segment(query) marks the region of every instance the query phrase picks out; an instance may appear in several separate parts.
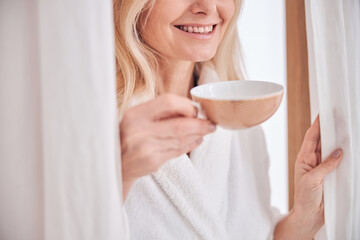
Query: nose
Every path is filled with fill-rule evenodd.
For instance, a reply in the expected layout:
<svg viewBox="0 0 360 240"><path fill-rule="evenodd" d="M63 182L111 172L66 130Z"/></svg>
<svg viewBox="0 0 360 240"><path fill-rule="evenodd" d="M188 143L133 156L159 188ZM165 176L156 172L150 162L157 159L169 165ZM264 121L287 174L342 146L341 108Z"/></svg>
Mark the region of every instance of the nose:
<svg viewBox="0 0 360 240"><path fill-rule="evenodd" d="M210 15L217 11L217 0L197 0L191 5L191 9L192 13L197 14Z"/></svg>

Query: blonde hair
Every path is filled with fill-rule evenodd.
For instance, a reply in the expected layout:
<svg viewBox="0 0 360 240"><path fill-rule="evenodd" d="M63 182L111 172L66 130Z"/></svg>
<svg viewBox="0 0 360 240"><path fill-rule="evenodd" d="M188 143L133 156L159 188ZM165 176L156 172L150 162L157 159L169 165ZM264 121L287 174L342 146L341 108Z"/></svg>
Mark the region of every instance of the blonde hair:
<svg viewBox="0 0 360 240"><path fill-rule="evenodd" d="M116 63L117 85L117 96L119 112L121 114L128 104L131 98L135 94L143 94L152 98L155 96L155 74L153 69L156 69L158 56L157 53L142 40L140 33L141 24L145 25L147 17L150 12L155 0L113 0L115 32L115 45ZM245 79L245 70L242 59L242 52L237 30L237 20L240 14L242 7L242 0L234 0L235 4L235 10L234 15L229 24L226 32L217 50L216 54L210 61L198 63L196 69L200 69L203 65L207 65L215 69L221 81L240 79Z"/></svg>

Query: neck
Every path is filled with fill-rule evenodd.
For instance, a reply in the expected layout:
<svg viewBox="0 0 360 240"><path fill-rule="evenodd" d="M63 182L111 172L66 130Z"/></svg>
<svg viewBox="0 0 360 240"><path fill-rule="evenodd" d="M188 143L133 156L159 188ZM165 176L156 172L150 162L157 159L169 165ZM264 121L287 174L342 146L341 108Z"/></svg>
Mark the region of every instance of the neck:
<svg viewBox="0 0 360 240"><path fill-rule="evenodd" d="M157 83L156 91L157 95L165 93L172 93L181 96L190 98L190 89L194 86L194 82L193 75L195 63L186 61L164 61L160 62L158 71L157 72Z"/></svg>

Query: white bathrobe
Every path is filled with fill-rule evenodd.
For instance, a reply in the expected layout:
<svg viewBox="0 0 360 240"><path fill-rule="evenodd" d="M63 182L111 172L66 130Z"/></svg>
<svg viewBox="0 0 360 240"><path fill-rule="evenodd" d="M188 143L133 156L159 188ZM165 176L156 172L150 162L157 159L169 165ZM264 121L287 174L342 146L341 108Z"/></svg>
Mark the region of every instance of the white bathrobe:
<svg viewBox="0 0 360 240"><path fill-rule="evenodd" d="M154 174L140 178L133 186L129 193L125 204L130 230L130 239L154 239L158 240L187 239L225 240L230 239L263 240L272 238L274 227L281 216L278 211L270 206L269 163L264 136L262 128L258 126L250 129L233 131L219 128L212 134L205 136L203 143L191 152L190 157L184 154L167 162ZM213 70L206 68L201 73L198 84L219 81Z"/></svg>

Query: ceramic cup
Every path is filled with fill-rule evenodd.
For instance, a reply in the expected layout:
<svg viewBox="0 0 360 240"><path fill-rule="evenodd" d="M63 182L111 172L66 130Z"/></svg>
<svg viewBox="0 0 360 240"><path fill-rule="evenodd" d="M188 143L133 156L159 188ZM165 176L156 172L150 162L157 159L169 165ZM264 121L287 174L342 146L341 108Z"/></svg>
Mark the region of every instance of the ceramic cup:
<svg viewBox="0 0 360 240"><path fill-rule="evenodd" d="M238 80L232 80L234 81L219 82L206 84L195 87L190 91L194 104L205 117L211 121L224 128L231 129L242 129L251 127L259 124L267 120L275 113L279 106L283 97L284 89L281 85L275 83L260 81Z"/></svg>

